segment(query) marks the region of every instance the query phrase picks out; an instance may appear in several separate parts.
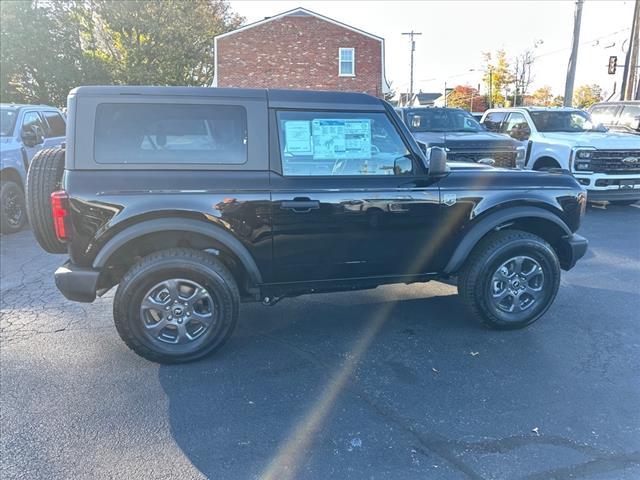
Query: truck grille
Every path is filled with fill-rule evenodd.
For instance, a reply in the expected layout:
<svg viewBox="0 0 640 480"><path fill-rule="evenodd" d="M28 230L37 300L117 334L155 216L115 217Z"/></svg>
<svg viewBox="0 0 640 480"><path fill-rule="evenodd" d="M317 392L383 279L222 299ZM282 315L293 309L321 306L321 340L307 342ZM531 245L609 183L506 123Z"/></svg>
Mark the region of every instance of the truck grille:
<svg viewBox="0 0 640 480"><path fill-rule="evenodd" d="M591 162L592 171L599 173L617 173L621 174L628 173L640 172L640 150L594 150Z"/></svg>
<svg viewBox="0 0 640 480"><path fill-rule="evenodd" d="M514 168L516 165L516 161L517 151L475 151L471 152L465 151L447 151L447 159L454 161L465 161L476 162L481 159L490 158L495 161L494 166L505 168Z"/></svg>

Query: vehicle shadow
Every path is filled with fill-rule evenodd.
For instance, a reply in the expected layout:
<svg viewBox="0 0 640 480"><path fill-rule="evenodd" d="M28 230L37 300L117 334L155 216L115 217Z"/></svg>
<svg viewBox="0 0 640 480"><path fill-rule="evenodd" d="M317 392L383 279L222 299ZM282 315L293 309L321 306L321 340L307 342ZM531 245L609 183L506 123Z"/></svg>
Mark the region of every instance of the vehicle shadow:
<svg viewBox="0 0 640 480"><path fill-rule="evenodd" d="M290 300L269 308L256 305L243 306L240 327L228 345L212 357L192 364L160 367L160 382L169 400L169 415L174 439L196 468L209 478L262 478L293 432L308 423L320 404L327 417L320 418L319 431L335 432L311 439L295 457L302 461L312 443L315 454L322 456L327 464L304 474L318 479L330 476L330 464L351 447L348 439L339 438L341 427L333 425L336 412L352 412L345 421L349 424L356 417L365 428L379 429L385 436L389 421L369 406L361 413L365 385L372 379L376 395L392 395L398 384L414 392L406 400L410 405L415 403L413 396L434 381L445 368L451 368L450 351L463 355L465 360L473 359L469 342L476 345L498 335L481 327L464 312L456 295L380 302L380 290L345 294L308 296ZM507 332L502 335L518 337L521 347L536 341L527 330L516 333ZM337 380L346 374L346 379L336 394L329 394ZM426 395L439 403L437 389ZM370 342L360 349L362 338L370 338ZM326 410L322 404L328 396L329 406ZM447 382L446 390L455 387Z"/></svg>
<svg viewBox="0 0 640 480"><path fill-rule="evenodd" d="M169 400L169 415L173 438L195 467L208 478L361 478L386 472L396 478L459 478L460 474L477 475L469 465L505 465L513 462L513 473L521 472L522 455L547 458L528 467L531 474L561 468L563 472L614 471L629 462L628 452L640 449L640 442L629 436L634 429L609 428L609 419L640 401L640 391L630 394L628 387L635 377L632 347L624 339L634 331L634 320L622 310L614 332L601 319L610 315L608 304L640 307L638 294L569 284L562 289L552 309L543 320L524 330L505 332L490 331L477 325L463 310L456 295L425 297L431 290L412 286L413 297L396 301L392 297L403 288L301 297L269 308L256 305L244 305L240 327L228 345L212 357L192 364L160 367L159 380ZM599 441L593 439L593 431L607 432Z"/></svg>

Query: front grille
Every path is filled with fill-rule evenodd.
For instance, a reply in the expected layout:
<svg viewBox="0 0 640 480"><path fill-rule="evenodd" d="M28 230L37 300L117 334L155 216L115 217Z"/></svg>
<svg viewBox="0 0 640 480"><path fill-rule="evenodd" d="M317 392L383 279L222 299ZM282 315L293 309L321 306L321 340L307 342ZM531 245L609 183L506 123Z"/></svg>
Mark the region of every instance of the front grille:
<svg viewBox="0 0 640 480"><path fill-rule="evenodd" d="M640 150L594 150L591 160L591 171L598 173L602 173L619 174L640 172ZM630 160L635 158L635 162Z"/></svg>
<svg viewBox="0 0 640 480"><path fill-rule="evenodd" d="M505 168L514 168L516 165L516 160L517 152L515 151L447 151L447 159L454 161L461 161L476 162L479 160L486 158L492 158L495 162L493 166Z"/></svg>

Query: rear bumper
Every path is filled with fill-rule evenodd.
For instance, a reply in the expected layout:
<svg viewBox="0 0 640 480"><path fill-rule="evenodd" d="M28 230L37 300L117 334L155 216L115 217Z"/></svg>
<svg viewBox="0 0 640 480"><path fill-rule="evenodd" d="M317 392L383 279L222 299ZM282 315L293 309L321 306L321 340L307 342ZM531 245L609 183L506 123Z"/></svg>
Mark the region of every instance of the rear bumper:
<svg viewBox="0 0 640 480"><path fill-rule="evenodd" d="M584 256L588 248L588 240L580 235L574 234L572 236L564 240L561 246L561 250L560 261L562 269L569 270L574 267L578 260Z"/></svg>
<svg viewBox="0 0 640 480"><path fill-rule="evenodd" d="M79 267L70 262L66 262L55 271L55 282L57 287L66 298L73 301L89 303L95 301L98 281L100 272L95 270Z"/></svg>

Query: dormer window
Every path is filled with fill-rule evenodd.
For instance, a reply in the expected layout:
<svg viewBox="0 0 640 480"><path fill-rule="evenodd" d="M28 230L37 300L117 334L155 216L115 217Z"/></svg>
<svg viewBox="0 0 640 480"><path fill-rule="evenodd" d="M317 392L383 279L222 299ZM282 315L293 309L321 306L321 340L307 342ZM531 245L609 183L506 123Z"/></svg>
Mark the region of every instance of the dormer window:
<svg viewBox="0 0 640 480"><path fill-rule="evenodd" d="M355 59L354 48L339 48L339 76L343 76L350 77L355 76Z"/></svg>

